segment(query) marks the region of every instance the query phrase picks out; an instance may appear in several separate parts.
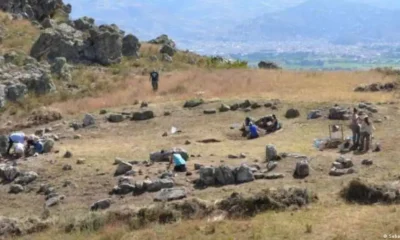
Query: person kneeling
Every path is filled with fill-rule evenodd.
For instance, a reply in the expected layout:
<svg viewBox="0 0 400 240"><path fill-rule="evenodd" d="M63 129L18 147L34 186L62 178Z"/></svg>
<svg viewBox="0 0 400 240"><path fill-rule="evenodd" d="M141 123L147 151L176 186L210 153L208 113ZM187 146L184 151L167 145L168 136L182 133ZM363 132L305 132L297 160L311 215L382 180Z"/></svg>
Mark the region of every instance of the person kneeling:
<svg viewBox="0 0 400 240"><path fill-rule="evenodd" d="M247 137L249 139L255 139L259 137L259 131L260 131L258 127L253 123L250 123L249 129L249 133Z"/></svg>
<svg viewBox="0 0 400 240"><path fill-rule="evenodd" d="M186 162L182 156L178 153L174 153L171 155L170 162L170 163L168 167L173 164L174 166L174 171L177 172L185 172L187 171L186 166Z"/></svg>

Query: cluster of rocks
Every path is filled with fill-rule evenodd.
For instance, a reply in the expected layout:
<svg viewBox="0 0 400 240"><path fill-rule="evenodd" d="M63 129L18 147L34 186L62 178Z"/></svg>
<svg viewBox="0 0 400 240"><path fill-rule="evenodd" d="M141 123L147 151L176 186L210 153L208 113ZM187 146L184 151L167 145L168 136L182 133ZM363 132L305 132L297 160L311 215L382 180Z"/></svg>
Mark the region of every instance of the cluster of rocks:
<svg viewBox="0 0 400 240"><path fill-rule="evenodd" d="M356 92L370 92L387 91L391 91L397 88L397 84L393 82L388 82L390 83L374 83L367 85L362 85L358 86L353 90Z"/></svg>
<svg viewBox="0 0 400 240"><path fill-rule="evenodd" d="M351 116L351 113L349 109L348 108L344 108L337 105L335 105L335 106L329 109L329 113L328 118L331 120L349 120Z"/></svg>
<svg viewBox="0 0 400 240"><path fill-rule="evenodd" d="M138 195L142 194L145 192L157 192L161 190L162 189L169 188L173 188L175 184L173 180L170 178L159 179L151 180L148 178L142 181L135 181L133 177L127 176L122 176L118 181L118 185L117 185L111 190L110 195L125 195L129 194Z"/></svg>
<svg viewBox="0 0 400 240"><path fill-rule="evenodd" d="M25 190L25 186L36 180L38 178L38 174L32 171L21 171L16 167L10 165L2 164L0 166L0 179L2 183L12 183L10 186L9 193L16 194L17 194L24 191Z"/></svg>
<svg viewBox="0 0 400 240"><path fill-rule="evenodd" d="M261 61L258 63L258 67L261 69L272 69L276 70L277 69L281 69L281 67L279 67L276 63L268 61Z"/></svg>
<svg viewBox="0 0 400 240"><path fill-rule="evenodd" d="M45 62L38 63L34 58L15 52L10 52L0 57L0 108L4 106L7 101L14 102L23 99L28 92L32 92L38 95L46 94L55 91L56 87L52 79L52 74L61 78L70 79L70 69L68 66L57 61L52 66Z"/></svg>
<svg viewBox="0 0 400 240"><path fill-rule="evenodd" d="M240 166L235 168L224 165L217 167L201 167L199 171L200 177L196 183L200 187L215 186L219 186L235 184L239 184L253 181L255 180L254 173L259 170L256 168L252 168L244 164Z"/></svg>
<svg viewBox="0 0 400 240"><path fill-rule="evenodd" d="M359 109L366 110L372 113L376 113L378 112L378 108L371 103L369 102L362 102L358 104Z"/></svg>
<svg viewBox="0 0 400 240"><path fill-rule="evenodd" d="M46 208L55 206L60 204L65 198L65 196L58 193L57 192L55 188L48 184L41 184L39 189L37 192L37 194L43 194L45 197L45 206Z"/></svg>
<svg viewBox="0 0 400 240"><path fill-rule="evenodd" d="M354 168L353 169L354 165L350 158L349 159L342 156L341 156L332 163L332 167L329 173L329 175L334 176L342 176L348 174L352 174L356 172Z"/></svg>
<svg viewBox="0 0 400 240"><path fill-rule="evenodd" d="M143 121L151 119L155 117L155 115L153 111L151 110L140 110L142 111L132 112L133 113L128 112L116 113L112 113L107 116L107 120L110 122L114 123L118 123L123 121L127 119L129 119L132 121Z"/></svg>

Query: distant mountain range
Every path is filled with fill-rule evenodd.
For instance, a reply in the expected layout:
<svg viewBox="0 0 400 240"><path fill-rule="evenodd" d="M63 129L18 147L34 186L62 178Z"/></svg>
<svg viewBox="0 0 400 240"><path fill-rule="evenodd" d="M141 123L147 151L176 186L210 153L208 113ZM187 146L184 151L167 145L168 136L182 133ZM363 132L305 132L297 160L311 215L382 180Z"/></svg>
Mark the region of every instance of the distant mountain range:
<svg viewBox="0 0 400 240"><path fill-rule="evenodd" d="M400 10L393 10L374 7L366 4L349 1L315 0L309 0L297 6L273 13L265 14L239 26L227 34L227 36L235 36L238 41L246 41L260 39L275 41L282 41L300 39L321 39L340 44L353 44L361 42L375 42L380 41L395 42L400 40Z"/></svg>

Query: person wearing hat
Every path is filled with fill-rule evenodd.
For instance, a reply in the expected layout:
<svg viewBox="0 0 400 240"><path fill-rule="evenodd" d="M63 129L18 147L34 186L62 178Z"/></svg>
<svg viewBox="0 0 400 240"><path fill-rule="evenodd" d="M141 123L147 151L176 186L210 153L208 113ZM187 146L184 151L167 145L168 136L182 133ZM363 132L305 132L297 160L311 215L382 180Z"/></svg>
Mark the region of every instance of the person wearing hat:
<svg viewBox="0 0 400 240"><path fill-rule="evenodd" d="M173 166L174 164L174 171L177 172L186 172L187 170L186 166L186 162L182 156L178 153L175 151L173 151L170 157L170 162L168 166L168 170L172 164Z"/></svg>
<svg viewBox="0 0 400 240"><path fill-rule="evenodd" d="M370 142L372 134L375 129L374 127L367 116L365 116L362 121L361 123L360 132L360 141L361 143L359 149L360 152L364 151L368 152L370 147ZM364 144L365 142L365 146Z"/></svg>

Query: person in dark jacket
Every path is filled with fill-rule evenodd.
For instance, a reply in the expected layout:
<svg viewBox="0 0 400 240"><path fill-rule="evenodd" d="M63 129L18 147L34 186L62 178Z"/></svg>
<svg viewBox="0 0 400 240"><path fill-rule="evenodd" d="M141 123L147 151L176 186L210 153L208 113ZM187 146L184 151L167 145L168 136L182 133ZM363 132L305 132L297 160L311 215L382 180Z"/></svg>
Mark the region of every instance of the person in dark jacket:
<svg viewBox="0 0 400 240"><path fill-rule="evenodd" d="M152 85L153 91L157 91L158 89L159 73L155 70L153 70L150 74L150 78Z"/></svg>

